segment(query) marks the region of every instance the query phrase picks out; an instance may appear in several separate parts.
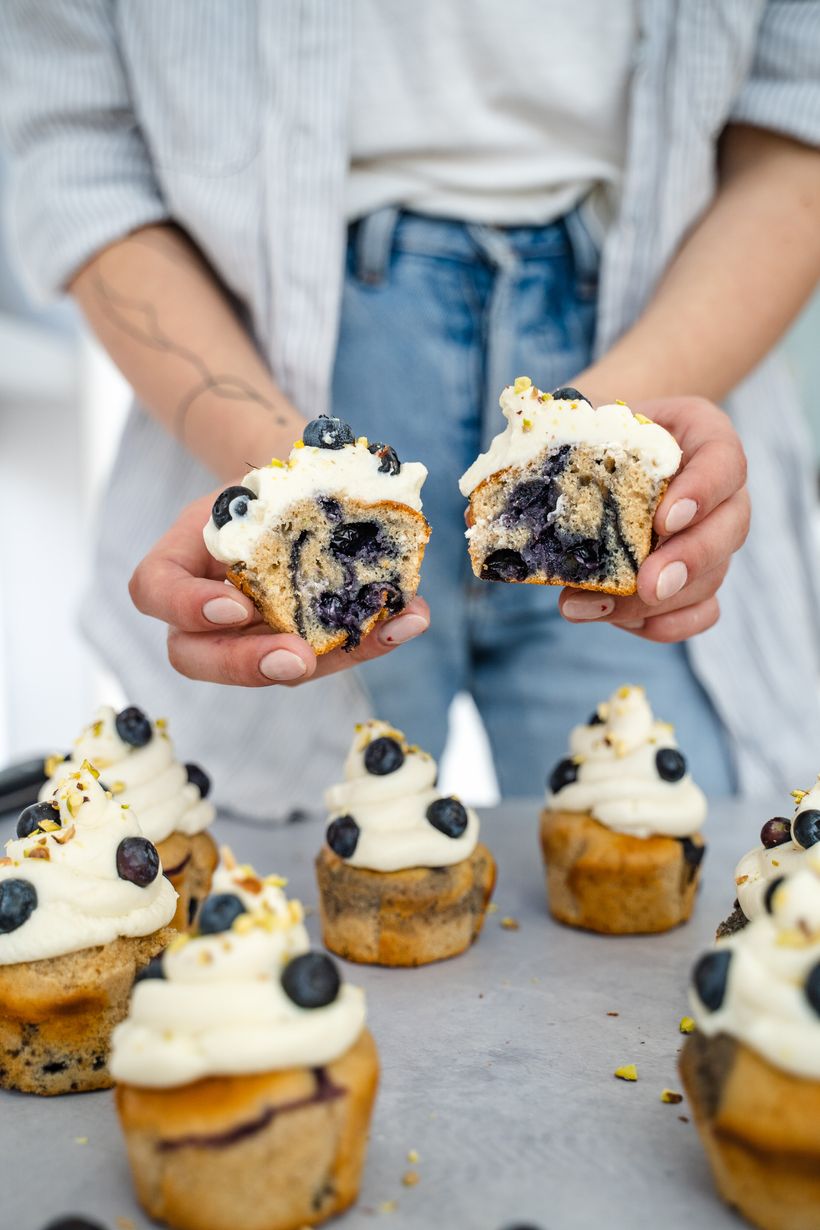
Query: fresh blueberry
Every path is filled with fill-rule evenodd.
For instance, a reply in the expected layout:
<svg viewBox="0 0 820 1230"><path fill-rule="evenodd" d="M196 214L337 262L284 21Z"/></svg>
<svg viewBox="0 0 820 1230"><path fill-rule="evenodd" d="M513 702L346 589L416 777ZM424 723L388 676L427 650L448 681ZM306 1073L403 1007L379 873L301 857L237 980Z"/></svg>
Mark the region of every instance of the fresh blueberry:
<svg viewBox="0 0 820 1230"><path fill-rule="evenodd" d="M778 876L771 880L765 891L764 902L766 912L770 914L773 913L773 901L774 895L784 880L784 876Z"/></svg>
<svg viewBox="0 0 820 1230"><path fill-rule="evenodd" d="M59 1218L50 1222L42 1230L105 1230L101 1223L76 1215L67 1215Z"/></svg>
<svg viewBox="0 0 820 1230"><path fill-rule="evenodd" d="M117 732L121 740L125 743L136 748L143 747L149 743L154 733L149 719L137 706L129 706L117 714L115 721Z"/></svg>
<svg viewBox="0 0 820 1230"><path fill-rule="evenodd" d="M368 448L370 453L377 455L380 459L379 471L393 475L397 475L401 469L401 464L396 452L391 446L381 443L374 442L369 444Z"/></svg>
<svg viewBox="0 0 820 1230"><path fill-rule="evenodd" d="M509 549L499 549L489 554L485 559L481 568L481 579L503 582L522 582L528 575L530 570L519 552Z"/></svg>
<svg viewBox="0 0 820 1230"><path fill-rule="evenodd" d="M581 401L589 401L579 390L571 386L560 386L552 391L552 397L556 400Z"/></svg>
<svg viewBox="0 0 820 1230"><path fill-rule="evenodd" d="M341 858L350 858L355 851L360 833L359 827L351 815L343 815L331 821L327 828L326 835L326 841L331 850Z"/></svg>
<svg viewBox="0 0 820 1230"><path fill-rule="evenodd" d="M150 959L147 964L139 969L134 980L135 984L142 981L151 980L161 980L165 979L162 953Z"/></svg>
<svg viewBox="0 0 820 1230"><path fill-rule="evenodd" d="M378 776L384 776L396 771L404 764L405 755L398 741L387 735L376 739L369 743L364 754L364 764L368 773Z"/></svg>
<svg viewBox="0 0 820 1230"><path fill-rule="evenodd" d="M140 887L146 887L156 879L160 869L160 860L155 846L146 838L139 836L131 836L123 839L119 844L116 854L116 864L119 877Z"/></svg>
<svg viewBox="0 0 820 1230"><path fill-rule="evenodd" d="M306 426L303 433L303 441L304 445L326 449L339 450L345 445L354 443L354 435L349 425L337 417L323 415L310 421Z"/></svg>
<svg viewBox="0 0 820 1230"><path fill-rule="evenodd" d="M578 774L578 766L572 759L566 758L560 761L553 770L548 780L550 790L553 794L557 793L566 786L576 782Z"/></svg>
<svg viewBox="0 0 820 1230"><path fill-rule="evenodd" d="M219 530L232 519L242 519L247 516L250 502L257 498L256 493L246 487L240 485L236 485L223 490L214 502L211 515L214 523Z"/></svg>
<svg viewBox="0 0 820 1230"><path fill-rule="evenodd" d="M337 998L341 983L339 972L333 960L324 953L311 951L296 957L289 962L282 973L281 982L284 990L293 1003L302 1008L309 1009L321 1008L331 1003Z"/></svg>
<svg viewBox="0 0 820 1230"><path fill-rule="evenodd" d="M194 784L198 789L202 798L206 798L210 791L211 785L211 781L209 777L202 768L195 764L188 762L185 766L188 782Z"/></svg>
<svg viewBox="0 0 820 1230"><path fill-rule="evenodd" d="M669 782L675 782L680 780L685 776L687 766L685 758L676 748L662 748L657 751L655 758L656 768L660 778Z"/></svg>
<svg viewBox="0 0 820 1230"><path fill-rule="evenodd" d="M709 1011L717 1011L722 1005L725 995L731 956L731 951L724 949L706 953L700 957L694 967L692 976L695 989L701 1001Z"/></svg>
<svg viewBox="0 0 820 1230"><path fill-rule="evenodd" d="M791 821L784 817L773 817L762 826L760 837L762 845L766 848L773 848L790 840L791 836Z"/></svg>
<svg viewBox="0 0 820 1230"><path fill-rule="evenodd" d="M806 996L811 1006L818 1015L820 1015L820 962L818 962L810 970L806 980L805 989Z"/></svg>
<svg viewBox="0 0 820 1230"><path fill-rule="evenodd" d="M49 821L60 823L60 812L55 802L43 802L30 805L23 810L18 819L16 829L17 838L25 838L37 830L42 822Z"/></svg>
<svg viewBox="0 0 820 1230"><path fill-rule="evenodd" d="M604 719L600 715L596 709L589 718L587 724L589 726L595 726L604 724Z"/></svg>
<svg viewBox="0 0 820 1230"><path fill-rule="evenodd" d="M433 801L426 810L426 817L433 827L452 839L459 838L467 828L468 820L468 814L462 803L454 797L444 797Z"/></svg>
<svg viewBox="0 0 820 1230"><path fill-rule="evenodd" d="M10 933L22 926L33 913L38 901L36 889L30 881L22 879L5 879L0 882L0 934Z"/></svg>
<svg viewBox="0 0 820 1230"><path fill-rule="evenodd" d="M199 931L201 935L221 933L230 930L235 919L246 912L246 908L239 897L232 893L217 893L206 898L201 910L199 920Z"/></svg>
<svg viewBox="0 0 820 1230"><path fill-rule="evenodd" d="M807 849L820 841L820 811L812 809L798 813L792 824L791 834L795 842L803 848Z"/></svg>

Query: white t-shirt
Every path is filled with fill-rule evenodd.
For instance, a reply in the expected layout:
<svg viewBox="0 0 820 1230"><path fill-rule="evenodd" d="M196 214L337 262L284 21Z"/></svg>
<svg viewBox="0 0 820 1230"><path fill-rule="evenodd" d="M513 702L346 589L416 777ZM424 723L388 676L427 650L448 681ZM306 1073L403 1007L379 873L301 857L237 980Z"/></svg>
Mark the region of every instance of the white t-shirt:
<svg viewBox="0 0 820 1230"><path fill-rule="evenodd" d="M387 204L398 204L426 214L501 225L543 224L565 213L597 185L610 200L619 185L625 156L628 88L637 36L636 0L354 0L354 44L347 213L352 220Z"/></svg>

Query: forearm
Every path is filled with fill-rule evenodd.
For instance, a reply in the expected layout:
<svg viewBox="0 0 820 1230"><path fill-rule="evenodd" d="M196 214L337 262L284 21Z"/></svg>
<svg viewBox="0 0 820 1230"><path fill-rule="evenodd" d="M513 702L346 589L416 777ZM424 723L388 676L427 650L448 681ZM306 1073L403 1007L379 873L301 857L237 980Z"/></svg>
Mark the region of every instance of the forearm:
<svg viewBox="0 0 820 1230"><path fill-rule="evenodd" d="M302 430L303 419L276 386L212 270L185 234L172 225L146 227L101 252L79 272L69 287L95 333L148 411L220 479L237 479L252 465L263 464L275 455L285 455Z"/></svg>
<svg viewBox="0 0 820 1230"><path fill-rule="evenodd" d="M653 397L686 393L720 400L756 366L792 322L820 279L820 151L778 135L736 125L726 130L721 147L720 186L713 204L682 245L643 315L609 352L577 378L579 386L597 403L620 397L634 403Z"/></svg>

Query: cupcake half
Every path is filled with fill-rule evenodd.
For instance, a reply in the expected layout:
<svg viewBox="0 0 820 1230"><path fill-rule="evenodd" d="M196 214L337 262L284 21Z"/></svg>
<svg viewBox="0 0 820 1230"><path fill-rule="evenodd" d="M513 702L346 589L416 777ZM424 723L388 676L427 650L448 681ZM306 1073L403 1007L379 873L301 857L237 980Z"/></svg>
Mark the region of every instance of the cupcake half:
<svg viewBox="0 0 820 1230"><path fill-rule="evenodd" d="M19 818L16 838L9 841L0 862L0 1086L32 1093L56 1094L104 1088L111 1084L108 1063L111 1030L125 1015L134 978L176 934L169 926L176 910L176 894L162 871L156 847L144 836L134 810L115 801L97 782L95 769L86 764L66 778L46 801L27 807Z"/></svg>
<svg viewBox="0 0 820 1230"><path fill-rule="evenodd" d="M286 900L278 877L261 878L226 853L200 917L200 932L171 946L134 988L129 1017L115 1032L112 1067L117 1084L117 1105L138 1197L148 1214L179 1230L292 1230L318 1223L348 1207L357 1197L378 1073L376 1046L365 1026L365 1000L361 990L343 983L331 957L310 950L299 903Z"/></svg>
<svg viewBox="0 0 820 1230"><path fill-rule="evenodd" d="M699 832L706 816L706 799L689 775L685 758L676 745L673 727L654 718L643 688L624 686L597 708L587 725L572 729L568 757L558 763L549 778L547 804L541 816L540 837L546 868L550 910L554 917L565 924L611 934L665 931L687 920L692 911L705 846Z"/></svg>
<svg viewBox="0 0 820 1230"><path fill-rule="evenodd" d="M691 998L698 1030L687 1039L680 1060L681 1074L717 1187L725 1200L761 1230L815 1230L820 1224L820 1148L817 1127L820 1117L820 845L805 854L798 870L777 885L771 894L768 910L699 959L693 970Z"/></svg>
<svg viewBox="0 0 820 1230"><path fill-rule="evenodd" d="M404 735L383 721L370 721L358 727L345 765L345 781L329 789L324 797L330 813L325 844L316 862L324 943L330 950L350 960L392 966L416 966L457 955L470 946L480 933L495 881L495 863L488 849L479 840L479 817L454 797L442 797L436 789L437 766L432 757L406 741Z"/></svg>
<svg viewBox="0 0 820 1230"><path fill-rule="evenodd" d="M57 785L77 770L86 759L100 771L102 779L118 803L128 804L137 812L143 832L157 847L164 871L179 896L173 926L183 931L195 918L199 905L209 890L217 855L216 846L207 830L216 813L208 798L210 779L198 765L181 763L176 759L166 723L161 719L152 722L139 707L130 706L117 713L109 706L103 706L75 742L73 750L64 760L52 756L45 766L49 777L39 796L46 800Z"/></svg>
<svg viewBox="0 0 820 1230"><path fill-rule="evenodd" d="M469 501L467 538L474 574L485 580L571 586L615 594L634 594L638 570L653 546L653 517L671 478L680 466L681 450L672 436L663 428L619 403L594 409L578 390L566 387L544 394L526 377L519 377L499 398L508 425L460 479L461 492Z"/></svg>
<svg viewBox="0 0 820 1230"><path fill-rule="evenodd" d="M421 463L401 462L391 446L354 437L350 427L337 418L321 417L310 422L285 463L275 459L268 466L248 472L241 485L228 488L218 496L203 534L210 554L228 565L227 578L251 598L265 621L277 632L293 632L306 639L318 655L337 648L354 649L378 621L400 612L417 592L420 566L431 529L421 511L420 490L428 472Z"/></svg>

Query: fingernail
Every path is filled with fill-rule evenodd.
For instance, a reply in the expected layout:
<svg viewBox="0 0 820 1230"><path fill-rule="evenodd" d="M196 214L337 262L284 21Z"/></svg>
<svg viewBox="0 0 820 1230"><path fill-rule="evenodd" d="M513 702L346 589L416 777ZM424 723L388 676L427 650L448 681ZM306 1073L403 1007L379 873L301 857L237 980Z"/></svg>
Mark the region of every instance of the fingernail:
<svg viewBox="0 0 820 1230"><path fill-rule="evenodd" d="M259 663L259 670L266 678L276 681L290 681L301 677L308 671L305 663L298 655L283 649L277 649L264 656Z"/></svg>
<svg viewBox="0 0 820 1230"><path fill-rule="evenodd" d="M580 621L588 621L600 619L612 613L615 607L614 598L590 594L586 595L577 594L564 600L561 610L563 615L570 619Z"/></svg>
<svg viewBox="0 0 820 1230"><path fill-rule="evenodd" d="M670 535L678 532L691 523L698 510L697 501L687 498L676 501L672 506L666 518L665 525L665 532Z"/></svg>
<svg viewBox="0 0 820 1230"><path fill-rule="evenodd" d="M420 635L427 630L429 625L427 620L418 614L405 614L392 619L378 631L378 639L382 644L391 646L404 643Z"/></svg>
<svg viewBox="0 0 820 1230"><path fill-rule="evenodd" d="M248 617L248 613L244 606L233 599L226 597L220 597L207 601L202 608L202 614L209 622L219 625L226 625L235 624L246 621Z"/></svg>
<svg viewBox="0 0 820 1230"><path fill-rule="evenodd" d="M688 571L686 565L680 560L665 566L659 575L656 587L656 598L661 602L673 597L685 586L688 578Z"/></svg>

